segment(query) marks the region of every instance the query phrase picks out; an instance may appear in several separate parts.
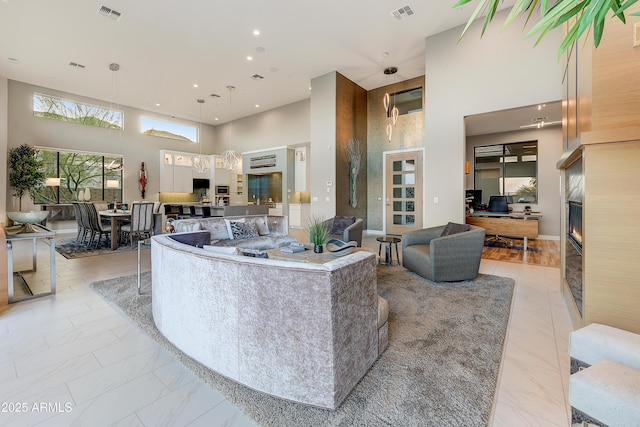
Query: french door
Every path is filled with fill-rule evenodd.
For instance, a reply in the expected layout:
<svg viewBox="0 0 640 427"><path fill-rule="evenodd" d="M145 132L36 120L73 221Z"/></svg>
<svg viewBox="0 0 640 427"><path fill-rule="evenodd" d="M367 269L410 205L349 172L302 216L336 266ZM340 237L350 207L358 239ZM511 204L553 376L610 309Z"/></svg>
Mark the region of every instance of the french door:
<svg viewBox="0 0 640 427"><path fill-rule="evenodd" d="M385 196L386 214L386 234L398 235L423 228L423 151L418 151L403 152L387 154L385 166L386 176Z"/></svg>

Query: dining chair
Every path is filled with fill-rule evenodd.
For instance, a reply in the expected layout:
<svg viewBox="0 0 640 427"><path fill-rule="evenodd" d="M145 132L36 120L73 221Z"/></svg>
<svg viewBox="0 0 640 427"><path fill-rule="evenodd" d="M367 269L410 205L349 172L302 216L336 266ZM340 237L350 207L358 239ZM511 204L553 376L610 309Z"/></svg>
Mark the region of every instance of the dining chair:
<svg viewBox="0 0 640 427"><path fill-rule="evenodd" d="M84 209L79 202L73 202L72 204L74 209L74 213L77 224L78 231L77 233L76 242L83 242L89 230L86 228L84 218L83 220L84 213Z"/></svg>
<svg viewBox="0 0 640 427"><path fill-rule="evenodd" d="M130 223L121 225L121 230L124 236L128 237L132 250L134 247L134 237L136 241L142 239L151 237L153 232L154 218L153 212L154 204L151 202L144 202L140 203L133 203L131 207L131 219Z"/></svg>
<svg viewBox="0 0 640 427"><path fill-rule="evenodd" d="M92 246L95 238L97 237L95 248L97 248L103 235L108 240L109 240L111 229L110 227L102 223L100 216L96 207L93 203L83 203L86 210L86 213L91 234L89 242L89 246Z"/></svg>

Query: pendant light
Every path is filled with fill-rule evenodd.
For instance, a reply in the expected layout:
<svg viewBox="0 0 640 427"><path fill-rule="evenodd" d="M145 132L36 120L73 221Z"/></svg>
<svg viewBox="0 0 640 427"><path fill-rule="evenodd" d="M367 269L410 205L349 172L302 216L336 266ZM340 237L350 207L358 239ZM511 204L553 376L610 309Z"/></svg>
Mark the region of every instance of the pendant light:
<svg viewBox="0 0 640 427"><path fill-rule="evenodd" d="M201 174L207 173L209 170L209 160L207 156L202 156L202 134L201 130L202 124L202 104L206 101L203 99L196 99L199 104L199 112L200 116L199 121L198 132L199 154L193 157L193 163L192 167L194 172Z"/></svg>
<svg viewBox="0 0 640 427"><path fill-rule="evenodd" d="M117 70L118 72L121 66L117 63L109 63L109 69L112 73L112 92L111 96L110 109L114 110L114 101L118 96ZM117 160L112 160L108 165L104 165L104 169L108 172L119 172L123 170L124 164L124 158L121 158L120 164L115 161ZM122 128L118 130L118 149L121 150Z"/></svg>
<svg viewBox="0 0 640 427"><path fill-rule="evenodd" d="M391 104L390 101L390 96L388 92L383 96L383 105L385 110L385 114L387 119L386 133L388 142L391 142L393 130L393 126L396 125L399 112L398 108L395 105L395 93L394 96L394 105L392 109L390 109ZM387 85L389 82L389 76L394 74L398 71L397 67L389 67L384 69L384 73L387 77Z"/></svg>
<svg viewBox="0 0 640 427"><path fill-rule="evenodd" d="M234 170L237 164L241 162L242 158L240 154L230 148L232 139L231 137L232 123L231 117L232 107L232 93L235 89L235 87L230 85L226 87L229 91L229 111L230 115L229 128L229 136L228 149L221 154L222 161L224 169L230 170Z"/></svg>

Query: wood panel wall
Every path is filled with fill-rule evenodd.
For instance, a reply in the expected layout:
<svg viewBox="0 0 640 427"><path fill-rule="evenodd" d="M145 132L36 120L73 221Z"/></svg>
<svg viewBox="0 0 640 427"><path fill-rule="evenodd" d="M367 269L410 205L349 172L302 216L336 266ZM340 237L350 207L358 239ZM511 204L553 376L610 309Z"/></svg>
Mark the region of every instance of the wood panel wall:
<svg viewBox="0 0 640 427"><path fill-rule="evenodd" d="M583 217L584 221L583 272L583 319L585 324L600 323L640 333L640 281L638 277L638 264L640 260L640 229L637 222L637 214L640 210L640 167L640 141L632 142L589 145L584 147L583 151L585 194Z"/></svg>

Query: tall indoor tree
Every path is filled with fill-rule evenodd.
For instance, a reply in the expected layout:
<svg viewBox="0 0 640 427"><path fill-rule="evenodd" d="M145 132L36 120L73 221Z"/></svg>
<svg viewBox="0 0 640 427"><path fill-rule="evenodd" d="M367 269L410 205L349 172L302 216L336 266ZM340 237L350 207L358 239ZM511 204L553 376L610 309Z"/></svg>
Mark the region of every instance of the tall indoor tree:
<svg viewBox="0 0 640 427"><path fill-rule="evenodd" d="M42 162L37 156L37 150L26 144L10 149L8 154L8 165L10 170L9 177L9 184L14 190L13 195L19 199L19 210L22 211L22 198L25 193L29 193L32 198L36 195L38 189L42 187L44 182L45 177Z"/></svg>
<svg viewBox="0 0 640 427"><path fill-rule="evenodd" d="M526 13L528 22L536 10L538 9L540 18L526 35L526 38L538 33L537 45L547 32L568 23L568 30L558 50L560 56L571 46L588 30L593 30L593 37L595 48L599 45L604 31L605 23L610 10L612 17L616 17L626 24L625 11L639 0L516 0L503 26L508 26L516 17ZM460 37L462 39L474 21L484 14L482 33L483 35L489 23L493 20L502 0L479 0L476 9L467 23ZM476 0L458 0L453 7L460 7ZM631 14L637 16L640 12Z"/></svg>

